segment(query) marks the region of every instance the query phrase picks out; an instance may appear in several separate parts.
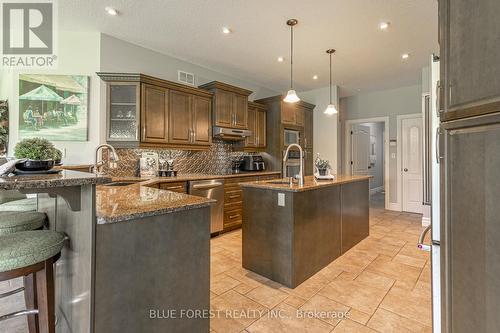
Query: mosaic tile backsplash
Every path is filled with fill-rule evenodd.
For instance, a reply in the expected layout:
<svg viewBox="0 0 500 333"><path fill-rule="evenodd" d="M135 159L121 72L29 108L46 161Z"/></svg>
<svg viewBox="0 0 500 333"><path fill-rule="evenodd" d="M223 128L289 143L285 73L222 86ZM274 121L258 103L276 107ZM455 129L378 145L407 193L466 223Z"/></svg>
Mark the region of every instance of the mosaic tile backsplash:
<svg viewBox="0 0 500 333"><path fill-rule="evenodd" d="M227 174L231 172L232 160L239 159L244 155L248 155L250 153L238 151L233 151L233 144L220 140L213 140L212 144L208 150L202 151L167 150L168 149L154 148L149 149L119 148L116 149L120 159L116 169L106 169L105 172L111 176L116 177L138 176L139 172L139 159L143 152L148 152L150 151L158 153L160 160L174 159L174 169L181 173Z"/></svg>

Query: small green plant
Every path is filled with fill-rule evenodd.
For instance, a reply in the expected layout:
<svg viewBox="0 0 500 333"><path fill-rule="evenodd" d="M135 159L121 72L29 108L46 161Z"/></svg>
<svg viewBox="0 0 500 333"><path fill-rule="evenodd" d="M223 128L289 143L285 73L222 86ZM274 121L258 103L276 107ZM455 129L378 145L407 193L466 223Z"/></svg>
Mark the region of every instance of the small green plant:
<svg viewBox="0 0 500 333"><path fill-rule="evenodd" d="M62 151L54 147L53 150L53 155L52 159L54 159L56 161L60 161L62 158Z"/></svg>
<svg viewBox="0 0 500 333"><path fill-rule="evenodd" d="M324 159L320 159L319 154L318 155L315 160L315 165L318 170L322 170L331 169L331 167L329 161Z"/></svg>
<svg viewBox="0 0 500 333"><path fill-rule="evenodd" d="M44 160L54 159L56 149L51 142L45 139L41 138L28 138L23 140L16 144L14 154L17 159Z"/></svg>

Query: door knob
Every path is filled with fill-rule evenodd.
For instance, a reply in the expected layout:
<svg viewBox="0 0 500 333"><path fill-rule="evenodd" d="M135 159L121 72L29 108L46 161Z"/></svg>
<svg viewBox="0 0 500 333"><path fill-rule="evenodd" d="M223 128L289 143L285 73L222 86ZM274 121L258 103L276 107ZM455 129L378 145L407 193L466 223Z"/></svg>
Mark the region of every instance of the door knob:
<svg viewBox="0 0 500 333"><path fill-rule="evenodd" d="M404 168L404 172L408 172L408 169L406 168Z"/></svg>

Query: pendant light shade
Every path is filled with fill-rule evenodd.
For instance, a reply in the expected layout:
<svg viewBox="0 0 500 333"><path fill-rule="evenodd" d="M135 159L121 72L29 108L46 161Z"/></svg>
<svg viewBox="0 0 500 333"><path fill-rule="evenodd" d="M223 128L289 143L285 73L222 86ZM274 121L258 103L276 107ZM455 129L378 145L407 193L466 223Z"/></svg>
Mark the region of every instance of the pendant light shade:
<svg viewBox="0 0 500 333"><path fill-rule="evenodd" d="M335 51L334 49L329 49L325 52L329 54L330 59L330 87L330 95L329 104L326 109L325 108L324 114L329 115L333 115L338 113L338 112L335 106L332 101L332 54L336 52Z"/></svg>
<svg viewBox="0 0 500 333"><path fill-rule="evenodd" d="M293 27L299 22L295 19L290 19L286 22L290 29L291 42L290 63L290 90L288 90L287 94L283 101L289 103L295 103L299 101L300 101L300 99L297 95L295 89L294 91L293 82Z"/></svg>
<svg viewBox="0 0 500 333"><path fill-rule="evenodd" d="M300 101L300 99L297 95L295 90L291 89L287 92L287 93L286 97L283 100L284 102L293 103Z"/></svg>

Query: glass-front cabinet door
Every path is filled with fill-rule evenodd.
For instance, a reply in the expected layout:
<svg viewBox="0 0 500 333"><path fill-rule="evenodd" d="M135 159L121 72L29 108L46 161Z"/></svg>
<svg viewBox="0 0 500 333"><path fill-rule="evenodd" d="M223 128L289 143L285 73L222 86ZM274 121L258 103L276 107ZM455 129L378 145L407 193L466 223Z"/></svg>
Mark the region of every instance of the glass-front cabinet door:
<svg viewBox="0 0 500 333"><path fill-rule="evenodd" d="M107 87L107 106L108 110L107 114L108 120L107 137L107 141L112 142L139 142L140 102L140 83L124 82L108 82Z"/></svg>

